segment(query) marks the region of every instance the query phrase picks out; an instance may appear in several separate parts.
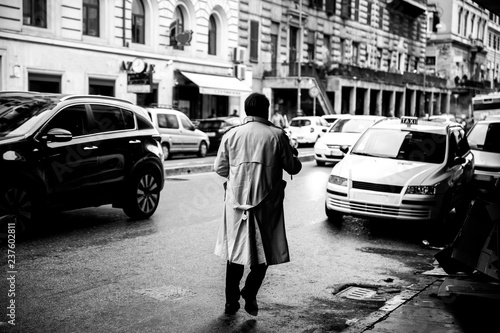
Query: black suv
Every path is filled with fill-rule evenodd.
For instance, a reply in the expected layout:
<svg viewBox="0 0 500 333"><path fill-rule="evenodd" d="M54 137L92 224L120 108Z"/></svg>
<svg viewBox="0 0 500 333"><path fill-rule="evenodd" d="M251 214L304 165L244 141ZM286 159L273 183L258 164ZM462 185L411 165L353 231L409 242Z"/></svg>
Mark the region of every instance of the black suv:
<svg viewBox="0 0 500 333"><path fill-rule="evenodd" d="M15 222L16 231L21 233L31 221L50 210L58 211L111 204L122 209L132 219L144 219L152 215L157 208L164 183L164 171L162 160L161 137L151 122L145 110L125 100L109 97L54 94L31 92L5 92L0 92L0 216L1 234L5 234L7 226L12 227Z"/></svg>

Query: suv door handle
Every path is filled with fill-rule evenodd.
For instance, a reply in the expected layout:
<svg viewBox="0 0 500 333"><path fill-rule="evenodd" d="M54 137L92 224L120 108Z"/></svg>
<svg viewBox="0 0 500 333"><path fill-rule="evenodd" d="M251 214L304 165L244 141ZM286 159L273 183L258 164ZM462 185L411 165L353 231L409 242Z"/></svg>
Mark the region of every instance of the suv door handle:
<svg viewBox="0 0 500 333"><path fill-rule="evenodd" d="M131 140L128 142L132 144L137 143L141 143L141 141L139 140Z"/></svg>
<svg viewBox="0 0 500 333"><path fill-rule="evenodd" d="M82 148L84 149L82 150L93 150L99 148L96 146L87 146Z"/></svg>

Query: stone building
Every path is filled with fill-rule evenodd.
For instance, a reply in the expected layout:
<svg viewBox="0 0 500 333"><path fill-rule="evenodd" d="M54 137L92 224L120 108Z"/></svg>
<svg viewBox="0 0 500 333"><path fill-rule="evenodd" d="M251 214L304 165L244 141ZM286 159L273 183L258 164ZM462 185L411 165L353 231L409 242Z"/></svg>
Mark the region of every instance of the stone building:
<svg viewBox="0 0 500 333"><path fill-rule="evenodd" d="M238 44L238 0L84 0L80 1L68 0L0 0L0 90L32 90L82 94L103 94L126 99L141 105L158 104L172 106L182 110L193 119L207 117L213 110L219 115L226 115L242 108L242 102L251 90L251 75L247 75L247 82L237 79L233 74L233 51Z"/></svg>

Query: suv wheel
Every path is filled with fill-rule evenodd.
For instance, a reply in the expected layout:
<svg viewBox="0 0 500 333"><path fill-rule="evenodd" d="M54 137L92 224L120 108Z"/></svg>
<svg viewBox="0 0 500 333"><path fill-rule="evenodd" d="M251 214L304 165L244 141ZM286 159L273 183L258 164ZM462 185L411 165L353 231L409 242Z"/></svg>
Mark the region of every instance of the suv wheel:
<svg viewBox="0 0 500 333"><path fill-rule="evenodd" d="M15 227L15 233L19 235L23 234L32 222L37 218L40 211L40 206L34 188L24 182L14 183L16 182L8 182L0 187L0 239L6 237L11 229L11 225Z"/></svg>
<svg viewBox="0 0 500 333"><path fill-rule="evenodd" d="M168 145L169 144L162 144L162 149L164 157L164 160L168 160L170 157L170 149Z"/></svg>
<svg viewBox="0 0 500 333"><path fill-rule="evenodd" d="M197 154L198 157L205 157L207 154L208 148L206 143L205 142L201 142L199 148L199 150Z"/></svg>
<svg viewBox="0 0 500 333"><path fill-rule="evenodd" d="M126 215L133 219L145 219L151 216L156 210L159 204L160 197L161 179L158 173L151 168L146 168L134 176L127 190L124 207L123 209Z"/></svg>

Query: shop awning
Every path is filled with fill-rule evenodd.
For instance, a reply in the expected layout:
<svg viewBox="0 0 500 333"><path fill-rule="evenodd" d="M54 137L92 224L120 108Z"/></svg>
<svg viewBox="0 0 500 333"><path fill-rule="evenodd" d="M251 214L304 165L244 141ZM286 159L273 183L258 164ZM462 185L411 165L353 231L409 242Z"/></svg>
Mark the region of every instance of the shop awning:
<svg viewBox="0 0 500 333"><path fill-rule="evenodd" d="M239 96L243 93L249 93L253 92L251 88L246 85L245 83L234 77L226 76L228 77L223 76L211 75L187 72L181 71L182 75L183 75L190 80L199 87L200 94L218 95L229 96Z"/></svg>

